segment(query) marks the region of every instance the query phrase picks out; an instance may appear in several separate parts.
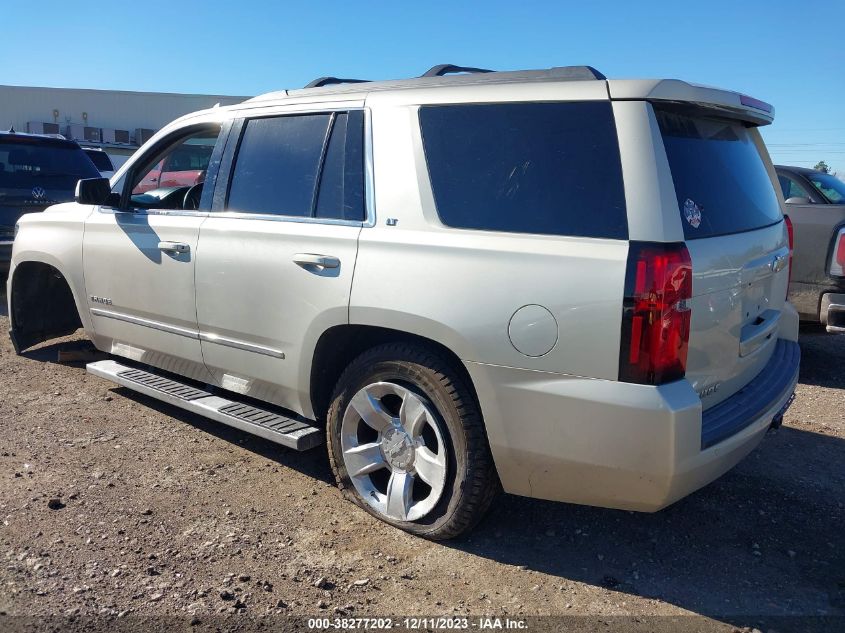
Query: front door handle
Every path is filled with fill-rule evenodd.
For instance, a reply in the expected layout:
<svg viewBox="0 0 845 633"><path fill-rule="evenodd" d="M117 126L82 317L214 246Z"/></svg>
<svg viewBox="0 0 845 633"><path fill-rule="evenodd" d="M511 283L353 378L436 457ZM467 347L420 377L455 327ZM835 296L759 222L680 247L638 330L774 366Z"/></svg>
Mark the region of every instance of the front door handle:
<svg viewBox="0 0 845 633"><path fill-rule="evenodd" d="M158 249L164 252L178 254L188 253L190 250L189 244L169 241L163 241L158 243Z"/></svg>
<svg viewBox="0 0 845 633"><path fill-rule="evenodd" d="M316 266L324 269L331 268L338 268L340 265L340 261L337 257L317 254L299 253L294 256L293 262L301 266Z"/></svg>

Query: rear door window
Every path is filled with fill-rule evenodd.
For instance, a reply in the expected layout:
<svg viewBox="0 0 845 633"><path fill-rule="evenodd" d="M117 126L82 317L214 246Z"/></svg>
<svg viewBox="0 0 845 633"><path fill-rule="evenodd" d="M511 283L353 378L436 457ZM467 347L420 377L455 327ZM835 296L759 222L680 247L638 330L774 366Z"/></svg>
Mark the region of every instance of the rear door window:
<svg viewBox="0 0 845 633"><path fill-rule="evenodd" d="M782 216L774 187L762 158L747 129L741 122L702 115L696 110L655 106L655 112L663 139L675 187L685 238L693 239L738 233L768 226L781 221Z"/></svg>
<svg viewBox="0 0 845 633"><path fill-rule="evenodd" d="M238 212L352 221L359 222L364 219L364 111L357 110L347 112L319 113L252 119L246 121L232 172L227 209Z"/></svg>
<svg viewBox="0 0 845 633"><path fill-rule="evenodd" d="M248 120L241 139L231 179L227 208L235 212L311 217L319 169L332 114L322 114L272 117Z"/></svg>
<svg viewBox="0 0 845 633"><path fill-rule="evenodd" d="M567 102L563 103L519 103L422 106L419 112L426 158L438 214L444 224L452 227L507 232L622 239L627 239L627 220L620 158L614 119L610 102Z"/></svg>
<svg viewBox="0 0 845 633"><path fill-rule="evenodd" d="M845 204L845 182L829 174L820 172L818 173L808 174L807 178L817 190L821 192L832 204Z"/></svg>
<svg viewBox="0 0 845 633"><path fill-rule="evenodd" d="M791 178L785 175L779 174L778 177L783 194L784 200L789 200L790 198L801 197L811 199L811 194L797 182Z"/></svg>
<svg viewBox="0 0 845 633"><path fill-rule="evenodd" d="M329 143L326 150L320 181L315 217L356 221L362 221L364 217L363 121L365 114L361 110L347 113L338 113L334 116Z"/></svg>

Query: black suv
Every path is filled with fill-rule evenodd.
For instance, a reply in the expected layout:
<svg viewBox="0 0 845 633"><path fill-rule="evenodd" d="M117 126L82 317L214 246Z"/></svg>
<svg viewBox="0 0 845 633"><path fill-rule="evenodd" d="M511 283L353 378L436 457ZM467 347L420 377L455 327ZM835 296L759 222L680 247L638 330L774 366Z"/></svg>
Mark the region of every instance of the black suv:
<svg viewBox="0 0 845 633"><path fill-rule="evenodd" d="M76 142L56 137L10 132L0 132L0 272L7 271L10 262L15 225L19 217L26 213L41 211L50 205L73 200L76 184L79 179L100 177L98 170Z"/></svg>

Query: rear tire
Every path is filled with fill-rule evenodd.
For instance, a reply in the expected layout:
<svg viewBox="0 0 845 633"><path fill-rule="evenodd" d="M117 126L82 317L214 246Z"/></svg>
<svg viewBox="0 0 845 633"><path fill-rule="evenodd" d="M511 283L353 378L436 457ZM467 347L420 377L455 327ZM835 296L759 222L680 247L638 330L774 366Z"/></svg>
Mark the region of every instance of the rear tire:
<svg viewBox="0 0 845 633"><path fill-rule="evenodd" d="M346 368L337 384L327 416L327 442L331 466L343 495L374 516L407 532L433 540L453 538L470 529L483 517L500 487L479 410L471 393L452 364L431 348L409 343L388 343L364 352Z"/></svg>

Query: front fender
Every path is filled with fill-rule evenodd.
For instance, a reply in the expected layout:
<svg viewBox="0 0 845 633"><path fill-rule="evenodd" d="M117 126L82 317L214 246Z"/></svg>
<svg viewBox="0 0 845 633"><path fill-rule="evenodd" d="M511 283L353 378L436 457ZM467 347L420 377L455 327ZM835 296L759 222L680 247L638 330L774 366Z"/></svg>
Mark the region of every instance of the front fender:
<svg viewBox="0 0 845 633"><path fill-rule="evenodd" d="M92 320L86 297L82 265L82 249L85 221L93 210L92 206L84 206L73 203L66 203L50 207L46 212L23 215L18 222L19 228L14 243L7 285L7 299L11 324L14 328L14 315L12 303L12 291L15 281L16 270L25 262L35 262L52 266L65 278L72 294L83 327L89 336L93 333Z"/></svg>

